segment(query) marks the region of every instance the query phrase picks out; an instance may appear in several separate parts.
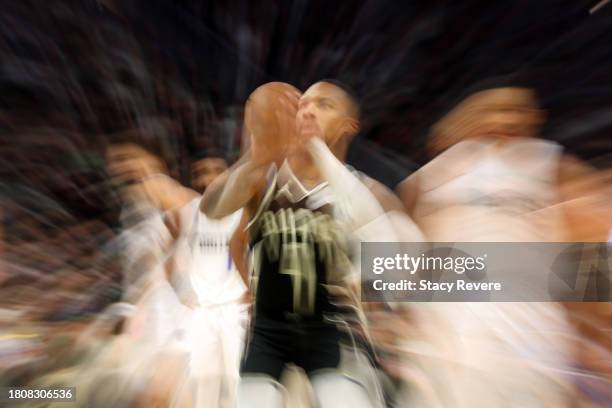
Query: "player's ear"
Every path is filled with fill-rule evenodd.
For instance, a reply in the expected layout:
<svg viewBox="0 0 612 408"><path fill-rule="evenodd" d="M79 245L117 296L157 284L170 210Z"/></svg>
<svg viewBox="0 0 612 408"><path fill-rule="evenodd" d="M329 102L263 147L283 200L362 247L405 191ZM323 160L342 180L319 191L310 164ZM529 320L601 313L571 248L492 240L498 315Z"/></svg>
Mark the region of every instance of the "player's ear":
<svg viewBox="0 0 612 408"><path fill-rule="evenodd" d="M361 130L361 128L360 121L354 118L350 118L350 122L348 125L348 133L350 137L353 137L358 134Z"/></svg>
<svg viewBox="0 0 612 408"><path fill-rule="evenodd" d="M340 141L341 139L346 138L350 139L359 133L360 129L360 124L358 120L350 116L346 116L340 120L335 128L331 133L330 145L333 145Z"/></svg>

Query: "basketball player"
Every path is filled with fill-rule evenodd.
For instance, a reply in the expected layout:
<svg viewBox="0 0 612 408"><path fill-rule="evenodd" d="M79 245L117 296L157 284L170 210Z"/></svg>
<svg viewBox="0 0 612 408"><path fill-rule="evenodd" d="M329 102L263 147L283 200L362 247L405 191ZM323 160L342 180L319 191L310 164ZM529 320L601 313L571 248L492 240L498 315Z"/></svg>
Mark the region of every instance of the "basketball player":
<svg viewBox="0 0 612 408"><path fill-rule="evenodd" d="M133 152L145 150L131 145L121 149L114 148L112 158L123 157L120 163L113 161L113 174L132 179L130 183L145 201L159 212L160 216L148 219L147 226L153 220L163 220L154 224L163 235L163 245L152 252L154 256L145 275L157 276L137 299L137 311L126 327L146 344L154 343L162 348L178 342L190 355L190 371L196 385L195 406L202 407L214 406L225 407L235 406L239 361L246 315L241 301L246 290L230 254L230 239L241 217L240 211L222 219L211 220L197 210L201 194L184 187L168 176L165 170L152 155L139 154L134 157ZM216 154L211 154L192 165L192 185L203 192L211 181L228 167L225 159ZM137 233L132 238L141 240L145 237ZM144 268L138 268L141 274Z"/></svg>
<svg viewBox="0 0 612 408"><path fill-rule="evenodd" d="M385 212L402 209L401 202L379 183L351 172L343 163L351 139L359 131L359 107L349 90L334 81L326 80L314 84L298 99L299 93L287 84L271 83L259 88L249 97L244 121L251 135L251 152L236 166L213 183L203 197L201 208L208 216L221 217L241 207L246 208L243 223L248 231L252 250L253 267L252 290L255 294L255 314L242 372L240 407L275 407L283 404L278 381L286 364L292 362L304 369L311 379L318 406L351 407L372 406L367 394L359 384L344 377L340 371L340 331L328 318L338 312L328 290L330 286L346 286L357 283L352 273L349 236L355 242L369 238L383 239L395 231Z"/></svg>
<svg viewBox="0 0 612 408"><path fill-rule="evenodd" d="M179 184L167 175L167 167L159 155L137 144L125 142L111 144L107 150L108 171L113 181L117 185L122 204L121 217L123 230L116 243L124 255L124 301L135 303L140 301L144 292L159 283L168 284L164 264L172 249L173 239L165 214L168 209L182 205L193 197L193 193Z"/></svg>
<svg viewBox="0 0 612 408"><path fill-rule="evenodd" d="M185 303L192 307L192 320L188 341L192 356L190 368L197 381L196 407L235 407L239 374L240 354L242 349L247 316L244 301L246 288L238 268L232 259L231 239L242 217L241 209L220 219L211 219L197 209L202 196L198 194L178 211L173 213L175 228L180 231L177 247L172 262L172 278L174 286ZM208 152L206 156L192 165L192 185L201 193L205 191L213 180L228 168L226 160L217 153Z"/></svg>
<svg viewBox="0 0 612 408"><path fill-rule="evenodd" d="M400 188L400 196L429 241L446 242L557 242L565 239L566 230L562 215L556 205L560 200L557 182L563 152L559 145L538 138L539 127L545 118L530 89L511 87L483 89L470 95L452 110L433 127L429 147L437 156L406 180ZM423 374L430 380L439 404L460 407L513 405L532 406L568 406L573 391L560 373L568 368L572 361L567 340L573 335L560 305L552 303L471 303L414 305L410 308L425 342L439 352L434 358L427 358L429 351L412 349L413 363L423 367ZM406 398L406 406L424 403L415 391Z"/></svg>

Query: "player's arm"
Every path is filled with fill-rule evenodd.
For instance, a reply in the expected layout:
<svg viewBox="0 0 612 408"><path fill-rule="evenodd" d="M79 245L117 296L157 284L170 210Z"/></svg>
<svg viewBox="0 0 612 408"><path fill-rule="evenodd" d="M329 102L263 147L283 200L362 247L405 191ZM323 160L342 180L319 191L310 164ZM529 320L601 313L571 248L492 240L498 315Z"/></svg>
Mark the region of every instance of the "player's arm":
<svg viewBox="0 0 612 408"><path fill-rule="evenodd" d="M309 152L323 177L329 184L344 212L350 221L350 229L363 241L371 241L382 240L395 241L404 236L407 228L410 234L418 230L414 224L405 214L403 206L394 194L379 183L372 180L369 187L363 181L345 167L343 163L337 159L321 139L316 137L309 140L307 145ZM394 224L389 217L390 213L402 223ZM419 239L420 234L410 240Z"/></svg>
<svg viewBox="0 0 612 408"><path fill-rule="evenodd" d="M197 296L189 283L189 278L186 274L188 267L191 252L187 243L187 236L194 220L194 212L199 210L190 206L186 207L184 206L180 208L175 208L169 211L164 214L164 221L170 235L169 245L167 249L167 258L165 259L164 266L166 277L176 291L180 301L188 307L194 308L198 305ZM185 212L188 207L190 211Z"/></svg>
<svg viewBox="0 0 612 408"><path fill-rule="evenodd" d="M398 197L388 188L384 185L378 181L369 177L364 177L364 183L380 204L385 212L388 213L394 211L403 212L407 212L404 206Z"/></svg>
<svg viewBox="0 0 612 408"><path fill-rule="evenodd" d="M604 171L598 170L575 157L569 156L564 156L560 163L558 180L560 200L560 204L568 224L571 241L606 241L612 221L612 213L609 198L612 192L612 171Z"/></svg>
<svg viewBox="0 0 612 408"><path fill-rule="evenodd" d="M384 214L384 210L380 204L372 195L367 187L362 183L360 179L347 169L343 163L335 157L326 144L319 137L312 137L307 143L307 148L322 176L328 183L338 201L338 204L349 218L354 229L367 224L371 221ZM359 196L358 200L354 199Z"/></svg>
<svg viewBox="0 0 612 408"><path fill-rule="evenodd" d="M269 167L269 163L255 161L247 154L231 168L216 178L206 190L200 204L200 209L207 217L215 219L223 218L248 205L255 195L265 187L266 178L266 174Z"/></svg>
<svg viewBox="0 0 612 408"><path fill-rule="evenodd" d="M381 205L396 232L398 241L407 242L420 242L425 240L423 235L417 224L413 221L400 198L384 185L376 180L366 177L365 184L373 195Z"/></svg>
<svg viewBox="0 0 612 408"><path fill-rule="evenodd" d="M116 184L129 186L130 191L140 198L148 201L162 211L168 211L174 208L181 207L198 195L169 176L166 164L158 157L149 153L139 146L129 145L109 148L109 159L108 172Z"/></svg>
<svg viewBox="0 0 612 408"><path fill-rule="evenodd" d="M170 177L166 176L144 179L142 182L144 190L149 192L149 195L155 198L157 206L160 210L168 212L171 211L177 211L199 195L191 189L190 189L183 186L178 182Z"/></svg>
<svg viewBox="0 0 612 408"><path fill-rule="evenodd" d="M230 254L247 288L249 287L249 276L248 253L248 233L246 229L248 222L249 215L245 208L243 212L239 225L232 236L229 244Z"/></svg>
<svg viewBox="0 0 612 408"><path fill-rule="evenodd" d="M399 184L396 189L396 191L401 201L407 212L410 216L414 217L414 211L418 200L419 194L419 176L418 172L413 173Z"/></svg>

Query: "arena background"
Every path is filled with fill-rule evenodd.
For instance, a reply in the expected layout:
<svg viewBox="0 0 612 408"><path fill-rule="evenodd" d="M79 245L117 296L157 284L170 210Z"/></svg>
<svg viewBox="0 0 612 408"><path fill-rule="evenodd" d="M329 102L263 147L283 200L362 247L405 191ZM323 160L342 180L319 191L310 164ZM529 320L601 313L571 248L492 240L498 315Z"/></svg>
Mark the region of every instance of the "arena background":
<svg viewBox="0 0 612 408"><path fill-rule="evenodd" d="M100 271L90 265L101 244L116 231L119 203L105 170L104 149L122 131L139 129L142 144L161 151L174 177L188 184L190 163L213 146L232 158L238 157L241 140L243 104L250 92L265 81L287 81L302 89L320 78L335 77L354 87L362 102L364 129L349 153L349 163L392 188L429 159L423 147L430 126L478 81L494 78L536 88L548 117L542 136L559 142L570 152L601 168L609 168L612 161L612 6L606 5L591 13L596 1L428 1L424 2L368 1L237 1L201 2L140 0L30 1L4 2L0 14L0 179L4 237L22 251L11 260L4 288L36 280L42 289L54 287L32 270L67 273L67 269ZM47 303L61 305L59 311L47 306L48 319L95 310L118 295L116 285L89 290L96 299L68 307L55 294ZM22 246L31 244L23 225L58 238L54 249ZM118 271L111 266L104 279L116 282ZM28 299L25 294L11 292L15 299Z"/></svg>

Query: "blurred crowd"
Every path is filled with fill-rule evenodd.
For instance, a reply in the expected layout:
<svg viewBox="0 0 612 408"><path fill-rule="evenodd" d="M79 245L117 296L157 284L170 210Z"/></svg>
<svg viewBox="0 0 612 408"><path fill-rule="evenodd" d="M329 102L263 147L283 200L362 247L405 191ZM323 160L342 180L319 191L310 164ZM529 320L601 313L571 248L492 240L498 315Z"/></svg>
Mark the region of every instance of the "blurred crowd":
<svg viewBox="0 0 612 408"><path fill-rule="evenodd" d="M28 2L7 4L0 22L0 386L77 387L79 407L196 406L192 391L199 387L188 374L192 358L206 365L206 357L194 354L202 337L188 333L184 321L195 299L176 269L177 239L188 230L205 189L249 150L249 130L244 125L245 101L250 92L268 79L261 72L266 65L252 55L238 54L237 64L254 65L235 78L220 74L212 80L200 79L210 68L198 66L189 46L174 50L152 21L139 20L129 4L99 0L75 7L70 1L50 1L44 13ZM609 143L592 144L602 157L595 163L564 150L562 144L540 137L548 119L533 85L511 75L468 90L426 127L418 154L409 159L357 138L362 153L351 156L351 165L372 178L392 173L383 183L392 189L394 210L411 219L409 224L394 223L398 239L493 242L600 242L607 245L604 290L610 291L612 230L612 176ZM525 391L528 399L510 406L612 406L612 302L592 303L513 304L486 308L475 304L364 305L364 325L351 330L371 358L380 401L387 406L486 406ZM287 406L309 406L312 390L298 376L285 378L283 385L300 398L288 397ZM214 44L208 65L226 45L220 32L206 31ZM238 46L247 47L256 35L241 25ZM380 114L369 117L362 105L362 116L373 129ZM269 26L260 36L273 35ZM323 53L333 60L333 48Z"/></svg>

